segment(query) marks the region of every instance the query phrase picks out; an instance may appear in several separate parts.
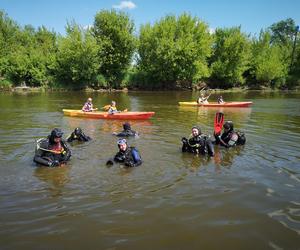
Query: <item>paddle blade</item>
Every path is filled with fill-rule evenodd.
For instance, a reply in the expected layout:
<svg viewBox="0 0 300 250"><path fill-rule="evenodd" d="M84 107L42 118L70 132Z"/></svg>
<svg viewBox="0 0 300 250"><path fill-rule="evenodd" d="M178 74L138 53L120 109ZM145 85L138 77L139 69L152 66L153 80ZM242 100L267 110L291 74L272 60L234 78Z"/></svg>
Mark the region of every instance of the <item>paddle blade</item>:
<svg viewBox="0 0 300 250"><path fill-rule="evenodd" d="M221 112L217 112L215 116L214 125L214 133L216 134L220 134L222 130L222 128L224 121L224 114Z"/></svg>
<svg viewBox="0 0 300 250"><path fill-rule="evenodd" d="M108 105L103 106L102 108L104 111L108 111L110 107L109 103Z"/></svg>

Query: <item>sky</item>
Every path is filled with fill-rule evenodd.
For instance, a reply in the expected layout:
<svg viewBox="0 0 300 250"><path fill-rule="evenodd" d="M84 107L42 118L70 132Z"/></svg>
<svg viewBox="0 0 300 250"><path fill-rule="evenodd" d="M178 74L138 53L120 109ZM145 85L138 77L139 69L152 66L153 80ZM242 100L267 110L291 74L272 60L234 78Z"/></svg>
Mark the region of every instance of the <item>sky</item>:
<svg viewBox="0 0 300 250"><path fill-rule="evenodd" d="M246 33L254 36L258 35L261 29L266 29L274 23L290 18L294 20L296 25L300 25L300 0L253 0L249 1L241 0L139 0L130 0L126 1L118 0L16 0L0 0L0 10L3 10L6 14L20 25L32 24L35 28L43 25L50 30L65 35L65 27L68 21L74 21L83 27L92 26L96 13L102 10L109 10L113 9L125 11L135 23L136 32L140 26L147 23L153 24L168 14L173 14L177 16L185 12L190 14L199 18L207 24L211 30L218 28L228 28L237 26L241 26L241 30Z"/></svg>

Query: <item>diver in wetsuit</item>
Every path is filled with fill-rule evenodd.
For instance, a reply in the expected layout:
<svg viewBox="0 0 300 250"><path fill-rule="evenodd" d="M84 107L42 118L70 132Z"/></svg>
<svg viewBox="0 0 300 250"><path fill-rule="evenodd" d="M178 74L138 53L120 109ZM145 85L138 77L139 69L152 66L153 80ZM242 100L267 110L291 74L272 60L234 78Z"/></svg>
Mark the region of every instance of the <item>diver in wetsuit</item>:
<svg viewBox="0 0 300 250"><path fill-rule="evenodd" d="M69 160L71 156L71 152L66 143L62 138L63 133L60 129L56 128L51 131L51 133L47 138L41 139L38 140L35 152L34 161L35 162L42 165L51 167L55 167L59 166Z"/></svg>
<svg viewBox="0 0 300 250"><path fill-rule="evenodd" d="M215 144L216 144L227 147L227 148L232 147L236 145L244 145L246 141L246 139L244 135L244 133L237 131L238 132L234 131L233 121L226 121L223 126L224 132L223 131L222 135L218 134L214 134L215 138Z"/></svg>
<svg viewBox="0 0 300 250"><path fill-rule="evenodd" d="M68 142L73 142L71 141L77 140L83 142L85 142L91 140L91 138L89 136L85 135L81 128L79 127L77 127L71 134L67 139Z"/></svg>
<svg viewBox="0 0 300 250"><path fill-rule="evenodd" d="M123 131L119 133L114 132L113 134L114 134L119 137L125 137L134 136L138 136L138 133L135 131L131 129L131 125L127 122L123 124Z"/></svg>
<svg viewBox="0 0 300 250"><path fill-rule="evenodd" d="M141 156L140 155L138 151L135 147L129 147L127 143L126 139L119 139L117 143L118 144L119 152L115 155L113 159L108 160L107 165L112 165L114 160L116 162L123 163L127 167L136 167L142 164Z"/></svg>
<svg viewBox="0 0 300 250"><path fill-rule="evenodd" d="M201 133L201 128L197 126L193 126L195 127L192 127L192 133L189 137L188 139L184 137L182 139L182 144L183 142L182 148L182 152L189 152L199 154L204 154L202 155L208 154L209 156L213 156L214 154L214 148L211 140L209 136L206 135Z"/></svg>

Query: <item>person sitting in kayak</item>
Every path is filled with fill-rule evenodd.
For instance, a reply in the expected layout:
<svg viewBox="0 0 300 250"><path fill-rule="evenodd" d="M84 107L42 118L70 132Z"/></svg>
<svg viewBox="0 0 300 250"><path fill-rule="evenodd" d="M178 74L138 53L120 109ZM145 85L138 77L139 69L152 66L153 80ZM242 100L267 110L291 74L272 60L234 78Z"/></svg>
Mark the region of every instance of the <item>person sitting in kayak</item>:
<svg viewBox="0 0 300 250"><path fill-rule="evenodd" d="M92 102L92 98L89 97L87 100L87 101L82 108L82 111L87 112L91 112L97 110L97 108L94 109L93 106Z"/></svg>
<svg viewBox="0 0 300 250"><path fill-rule="evenodd" d="M116 103L117 102L113 101L112 100L111 105L108 110L108 114L113 114L121 112L119 111L118 111L116 107Z"/></svg>
<svg viewBox="0 0 300 250"><path fill-rule="evenodd" d="M91 138L89 136L85 135L81 128L79 127L77 127L71 134L67 139L68 142L71 142L75 140L81 141L83 142L91 140Z"/></svg>
<svg viewBox="0 0 300 250"><path fill-rule="evenodd" d="M232 147L238 145L244 145L246 141L245 134L239 131L234 131L234 126L232 121L226 121L223 126L224 131L222 134L222 135L214 133L215 139L215 144L216 144L227 147L227 148Z"/></svg>
<svg viewBox="0 0 300 250"><path fill-rule="evenodd" d="M113 160L111 158L107 163L107 165L109 165L113 164L113 161L121 163L125 163L123 164L127 167L136 167L142 164L141 156L140 155L138 151L135 147L129 147L127 143L126 139L119 139L117 143L118 144L119 152L114 156Z"/></svg>
<svg viewBox="0 0 300 250"><path fill-rule="evenodd" d="M134 136L138 136L138 133L135 131L131 129L131 125L127 122L123 124L123 131L118 133L114 132L113 134L119 137L125 137Z"/></svg>
<svg viewBox="0 0 300 250"><path fill-rule="evenodd" d="M210 96L211 95L205 96L204 95L202 92L201 94L197 101L198 104L209 104L208 99Z"/></svg>
<svg viewBox="0 0 300 250"><path fill-rule="evenodd" d="M69 160L71 156L71 152L66 143L62 138L63 132L59 129L58 128L54 128L51 132L51 134L46 138L39 139L37 142L34 159L34 163L35 162L42 165L51 167L55 167L59 166Z"/></svg>
<svg viewBox="0 0 300 250"><path fill-rule="evenodd" d="M189 137L188 139L184 137L182 139L182 144L183 142L182 148L182 152L189 152L199 154L208 154L209 156L213 156L214 154L214 150L212 142L209 136L201 133L201 129L197 126L193 126L192 129L192 133Z"/></svg>
<svg viewBox="0 0 300 250"><path fill-rule="evenodd" d="M223 104L224 102L223 97L221 96L219 96L217 100L217 101L219 104Z"/></svg>

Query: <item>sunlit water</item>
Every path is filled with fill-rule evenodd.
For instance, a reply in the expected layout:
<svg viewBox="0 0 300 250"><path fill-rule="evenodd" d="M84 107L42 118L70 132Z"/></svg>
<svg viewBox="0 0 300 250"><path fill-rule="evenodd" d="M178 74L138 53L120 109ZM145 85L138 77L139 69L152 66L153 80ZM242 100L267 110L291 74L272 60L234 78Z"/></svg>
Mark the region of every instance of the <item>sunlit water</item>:
<svg viewBox="0 0 300 250"><path fill-rule="evenodd" d="M139 149L144 163L139 168L125 169L116 164L108 169L104 163L117 152L116 139L111 133L121 130L123 121L83 119L63 116L62 108L79 109L88 97L87 93L60 93L24 94L0 93L0 223L0 249L7 249L287 249L300 249L300 155L299 151L300 135L300 93L271 93L223 94L224 100L253 101L252 108L224 108L225 118L233 121L237 129L245 132L247 139L246 146L231 149L215 148L216 156L212 158L181 153L181 137L188 136L193 125L200 125L204 133L212 134L215 108L178 107L178 101L196 100L197 92L170 92L96 93L91 94L95 106L100 108L114 99L119 108L135 111L156 111L155 116L148 121L131 121L132 127L140 133L140 138L129 138L129 143ZM39 168L32 162L36 139L47 136L53 127L62 128L66 137L78 125L93 139L90 143L71 145L72 155L71 161L63 168ZM216 99L217 95L211 95L210 100Z"/></svg>

